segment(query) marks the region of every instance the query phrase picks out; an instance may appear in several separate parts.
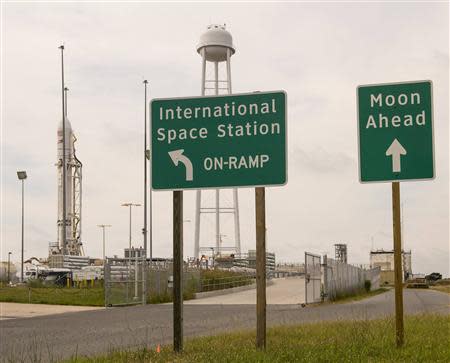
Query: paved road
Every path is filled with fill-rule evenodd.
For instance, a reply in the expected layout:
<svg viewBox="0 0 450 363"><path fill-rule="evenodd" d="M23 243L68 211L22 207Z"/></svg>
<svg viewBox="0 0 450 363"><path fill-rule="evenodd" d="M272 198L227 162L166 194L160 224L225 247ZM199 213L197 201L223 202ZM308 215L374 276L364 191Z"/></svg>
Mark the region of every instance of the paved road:
<svg viewBox="0 0 450 363"><path fill-rule="evenodd" d="M291 277L287 278L271 279L272 284L267 286L266 293L267 304L271 305L275 304L279 305L288 304L300 304L305 302L305 281L303 277ZM231 294L222 295L186 301L186 304L193 305L199 305L222 304L226 305L235 304L256 304L256 289L252 289L250 290L242 291Z"/></svg>
<svg viewBox="0 0 450 363"><path fill-rule="evenodd" d="M141 306L82 312L0 321L0 356L2 361L38 361L41 357L43 362L72 356L101 354L117 348L151 346L158 344L170 344L172 340L172 305L148 305ZM393 290L364 300L345 304L329 304L313 307L302 308L298 305L268 305L267 318L269 326L295 324L316 321L370 319L392 315L394 311L394 303ZM184 331L185 337L216 334L220 332L245 329L255 329L255 305L186 305L184 309ZM409 290L404 291L405 313L412 314L427 312L450 314L450 295L432 290Z"/></svg>
<svg viewBox="0 0 450 363"><path fill-rule="evenodd" d="M72 312L95 310L102 309L97 307L81 306L55 305L34 304L16 303L0 302L0 320L1 320L30 317L58 314Z"/></svg>

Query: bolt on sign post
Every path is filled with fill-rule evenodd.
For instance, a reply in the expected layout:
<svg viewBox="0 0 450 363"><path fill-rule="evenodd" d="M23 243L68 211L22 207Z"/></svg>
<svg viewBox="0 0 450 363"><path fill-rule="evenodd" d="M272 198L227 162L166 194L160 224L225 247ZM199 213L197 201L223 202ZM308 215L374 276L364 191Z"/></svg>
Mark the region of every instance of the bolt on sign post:
<svg viewBox="0 0 450 363"><path fill-rule="evenodd" d="M358 118L359 164L359 174L361 183L382 182L392 182L392 193L395 291L396 337L397 346L402 346L404 341L403 317L402 268L402 256L400 216L400 181L413 181L433 179L435 175L434 162L433 116L432 105L432 81L415 81L411 82L368 85L359 86L357 90Z"/></svg>
<svg viewBox="0 0 450 363"><path fill-rule="evenodd" d="M183 199L182 190L195 189L243 187L255 187L257 276L257 349L264 349L266 345L266 289L265 227L265 186L285 185L287 181L287 149L286 95L284 91L186 98L157 99L151 100L151 184L154 191L173 190L173 206L174 306L174 350L181 353L183 344L182 309L182 274L183 256L182 213Z"/></svg>

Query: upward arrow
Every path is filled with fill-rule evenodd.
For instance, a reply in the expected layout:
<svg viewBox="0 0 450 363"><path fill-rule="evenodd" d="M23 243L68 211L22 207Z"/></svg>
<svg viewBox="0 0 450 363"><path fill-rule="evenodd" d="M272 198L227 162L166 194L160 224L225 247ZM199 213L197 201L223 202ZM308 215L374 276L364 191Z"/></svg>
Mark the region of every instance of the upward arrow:
<svg viewBox="0 0 450 363"><path fill-rule="evenodd" d="M386 156L392 156L392 171L395 172L401 172L401 155L405 155L408 153L407 152L397 139L394 139L394 140L386 151Z"/></svg>
<svg viewBox="0 0 450 363"><path fill-rule="evenodd" d="M193 167L192 163L189 158L187 158L184 154L183 156L184 149L178 149L180 150L176 150L168 152L169 155L176 167L177 165L178 167L179 162L183 163L185 165L186 171L186 181L192 181L193 179Z"/></svg>

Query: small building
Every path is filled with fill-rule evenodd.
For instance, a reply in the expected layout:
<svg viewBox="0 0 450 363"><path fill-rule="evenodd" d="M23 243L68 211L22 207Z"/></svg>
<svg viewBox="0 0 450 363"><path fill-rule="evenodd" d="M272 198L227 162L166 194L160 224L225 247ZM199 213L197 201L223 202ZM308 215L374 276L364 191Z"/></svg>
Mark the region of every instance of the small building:
<svg viewBox="0 0 450 363"><path fill-rule="evenodd" d="M274 271L276 266L275 253L266 251L266 270L269 271ZM256 250L248 250L248 267L251 268L256 269Z"/></svg>
<svg viewBox="0 0 450 363"><path fill-rule="evenodd" d="M380 276L380 284L394 284L394 250L382 250L375 250L370 252L370 268L380 267L381 271ZM402 251L402 271L403 281L405 281L412 276L411 251Z"/></svg>

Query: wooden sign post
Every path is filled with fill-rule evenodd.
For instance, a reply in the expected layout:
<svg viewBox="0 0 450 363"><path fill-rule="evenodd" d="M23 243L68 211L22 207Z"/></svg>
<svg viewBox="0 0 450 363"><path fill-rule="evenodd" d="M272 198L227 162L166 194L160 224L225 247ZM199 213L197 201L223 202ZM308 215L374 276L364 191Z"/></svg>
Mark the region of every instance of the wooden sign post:
<svg viewBox="0 0 450 363"><path fill-rule="evenodd" d="M402 265L401 227L400 196L400 182L392 182L392 196L393 218L394 253L394 271L395 293L396 339L396 343L398 347L402 346L404 342L403 306L403 288Z"/></svg>
<svg viewBox="0 0 450 363"><path fill-rule="evenodd" d="M183 191L173 191L173 329L174 335L173 339L174 351L180 353L183 349Z"/></svg>
<svg viewBox="0 0 450 363"><path fill-rule="evenodd" d="M257 187L255 190L255 204L256 226L256 278L257 300L256 304L257 316L257 324L256 345L257 349L262 350L266 349L266 232L265 209L265 187Z"/></svg>

